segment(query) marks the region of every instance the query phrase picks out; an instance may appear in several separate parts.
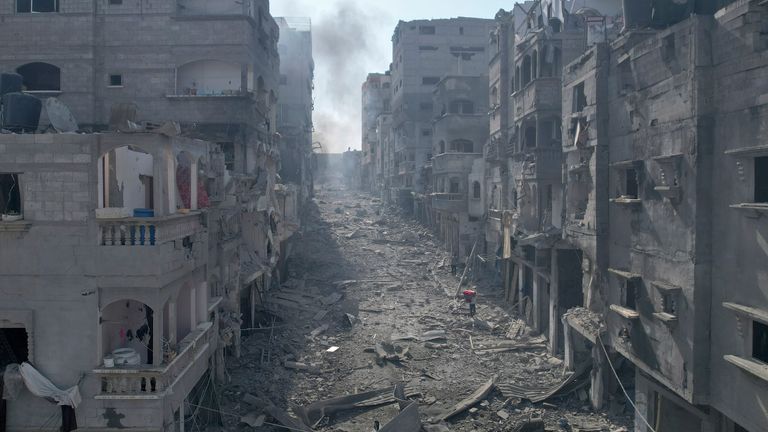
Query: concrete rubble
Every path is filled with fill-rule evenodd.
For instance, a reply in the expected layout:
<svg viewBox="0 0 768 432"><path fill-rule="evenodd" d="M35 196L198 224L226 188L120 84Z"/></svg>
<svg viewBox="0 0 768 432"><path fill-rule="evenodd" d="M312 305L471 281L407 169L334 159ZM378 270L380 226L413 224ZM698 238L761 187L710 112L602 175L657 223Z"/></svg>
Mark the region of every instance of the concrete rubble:
<svg viewBox="0 0 768 432"><path fill-rule="evenodd" d="M251 394L271 401L317 431L370 431L377 420L382 430L413 431L414 417L426 431L511 431L530 423L530 418L539 418L550 430L558 430L562 419L571 424L594 424L609 432L631 426L631 417L625 411L612 416L592 412L575 387L546 399L556 403L545 405L538 400L541 392L565 387L564 383L583 383L582 375L567 373L561 360L549 356L541 339L519 320L515 309L503 304L503 293L476 279L480 298L476 320L469 317L466 305L452 296L459 279L443 263L445 256L431 233L399 215L397 210L369 197L328 185L317 192L315 203L305 223L302 246L289 270L290 278L269 297L286 299L291 287L303 287L302 295L292 299L296 307L284 309L278 316L272 340L265 331L249 334L243 341L243 355L229 364L230 383L223 387L222 410L240 416L265 414L268 422L277 421L267 412L253 411L247 400ZM224 417L225 430L241 430L240 417ZM359 217L352 211L335 212L335 208L364 210L377 217ZM405 401L392 396L397 383L404 383ZM272 349L271 361L262 364L262 351ZM270 314L261 318L264 328L272 326ZM297 364L311 367L314 371L284 367ZM281 430L271 426L260 426L259 431ZM356 324L350 325L347 315L356 316ZM349 232L359 232L351 239ZM315 308L298 306L315 304Z"/></svg>

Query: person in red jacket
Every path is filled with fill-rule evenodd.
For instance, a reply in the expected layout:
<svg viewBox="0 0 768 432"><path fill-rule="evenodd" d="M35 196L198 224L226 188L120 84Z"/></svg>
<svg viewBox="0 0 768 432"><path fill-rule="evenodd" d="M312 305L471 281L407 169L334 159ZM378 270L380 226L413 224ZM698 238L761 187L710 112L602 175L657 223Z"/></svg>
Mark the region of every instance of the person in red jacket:
<svg viewBox="0 0 768 432"><path fill-rule="evenodd" d="M469 310L470 316L474 317L476 310L476 298L477 294L475 290L469 289L464 291L463 292L465 302L469 304Z"/></svg>

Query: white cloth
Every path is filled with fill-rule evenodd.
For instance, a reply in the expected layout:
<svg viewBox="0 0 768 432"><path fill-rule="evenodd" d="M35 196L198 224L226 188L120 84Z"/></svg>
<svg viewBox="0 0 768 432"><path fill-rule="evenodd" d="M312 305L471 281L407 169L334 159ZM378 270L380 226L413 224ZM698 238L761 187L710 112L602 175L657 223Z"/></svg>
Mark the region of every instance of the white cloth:
<svg viewBox="0 0 768 432"><path fill-rule="evenodd" d="M557 20L563 23L564 21L564 13L563 15L564 1L562 0L542 0L541 5L542 12L545 18L546 18L545 23L548 24L550 20Z"/></svg>
<svg viewBox="0 0 768 432"><path fill-rule="evenodd" d="M25 362L18 368L21 374L25 384L30 392L39 397L55 400L59 405L70 406L75 409L82 401L78 386L76 385L66 390L62 390L55 386L51 381L46 378L31 365Z"/></svg>

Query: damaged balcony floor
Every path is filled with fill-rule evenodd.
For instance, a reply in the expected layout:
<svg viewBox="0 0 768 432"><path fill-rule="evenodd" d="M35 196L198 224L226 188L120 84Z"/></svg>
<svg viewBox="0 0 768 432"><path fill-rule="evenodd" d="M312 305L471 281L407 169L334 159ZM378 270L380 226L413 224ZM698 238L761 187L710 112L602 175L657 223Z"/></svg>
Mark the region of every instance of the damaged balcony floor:
<svg viewBox="0 0 768 432"><path fill-rule="evenodd" d="M226 430L285 431L274 426L245 426L239 416L260 416L261 410L247 401L254 396L287 411L292 406L305 406L318 401L405 383L419 405L422 423L429 426L429 418L438 418L495 376L497 385L475 408L452 417L437 430L464 431L513 431L531 418L542 417L547 430L585 430L632 431L630 407L619 400L611 404L610 414L590 412L586 387L536 404L504 392L512 387L551 388L568 377L561 360L548 356L543 338L532 335L515 316L500 291L479 283L477 319L469 318L467 306L453 298L459 279L451 274L446 255L426 228L401 217L371 197L335 189L321 189L309 207L302 237L295 240L295 251L289 262L289 278L280 289L268 292L269 308L281 317L272 330L243 332L242 357L227 359L229 384L223 385L221 409ZM378 408L345 410L320 423L314 430L361 432L373 431L374 420L384 425L398 413L398 405L391 403ZM267 414L266 422L277 422Z"/></svg>

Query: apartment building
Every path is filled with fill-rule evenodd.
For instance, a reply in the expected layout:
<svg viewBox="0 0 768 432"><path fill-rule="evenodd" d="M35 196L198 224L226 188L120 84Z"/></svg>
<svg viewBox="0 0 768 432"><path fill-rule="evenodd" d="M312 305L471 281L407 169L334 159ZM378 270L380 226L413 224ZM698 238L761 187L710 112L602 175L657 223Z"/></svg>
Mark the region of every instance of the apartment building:
<svg viewBox="0 0 768 432"><path fill-rule="evenodd" d="M382 161L383 154L379 139L379 116L391 112L391 99L392 95L391 82L391 77L389 73L370 73L363 84L362 89L362 162L361 179L363 189L377 194L383 187Z"/></svg>
<svg viewBox="0 0 768 432"><path fill-rule="evenodd" d="M446 247L456 258L468 256L481 231L482 220L485 210L482 185L484 168L482 149L488 138L488 81L487 76L474 77L464 76L446 76L437 85L434 91L433 102L434 108L432 162L432 182L430 204L432 211L430 218Z"/></svg>
<svg viewBox="0 0 768 432"><path fill-rule="evenodd" d="M278 265L281 271L285 271L286 258L290 256L290 238L300 227L299 213L312 195L314 181L311 168L312 162L313 115L314 69L311 20L307 18L291 17L281 17L276 19L280 30L278 49L280 60L280 75L279 98L277 108L277 128L279 135L280 174L281 184L277 188L278 213L283 215L282 231L279 236L283 242L280 246L282 253Z"/></svg>
<svg viewBox="0 0 768 432"><path fill-rule="evenodd" d="M399 204L408 211L413 211L413 193L422 194L429 183L422 169L431 157L433 139L431 122L434 109L432 95L435 87L444 76L482 76L488 74L488 36L493 26L493 20L461 17L453 19L402 21L396 27L393 37L393 63L391 67L392 91L392 121L394 156L392 167L392 188Z"/></svg>
<svg viewBox="0 0 768 432"><path fill-rule="evenodd" d="M42 374L59 385L80 385L83 402L75 411L81 430L181 430L190 419L189 398L195 385L221 374L225 353L239 354L239 326L252 327L270 286L280 281L279 267L289 256L288 240L298 228L301 201L308 195L306 160L307 114L311 107L298 108L302 138L293 137L291 121L278 122L278 96L280 88L279 26L269 13L269 1L54 1L38 2L3 0L0 4L0 72L15 72L23 77L23 91L45 101L56 99L69 107L83 134L0 134L0 186L13 198L3 201L4 222L0 222L1 288L0 328L15 360L29 359ZM52 410L47 402L25 393L8 403L8 430L41 430L40 414ZM278 123L288 136L285 186L280 181L281 145ZM311 56L302 50L307 91L311 92ZM111 367L122 349L130 350L131 364ZM51 131L49 110L43 111L38 132ZM295 162L302 165L299 176L288 172Z"/></svg>
<svg viewBox="0 0 768 432"><path fill-rule="evenodd" d="M565 67L563 83L563 147L566 163L564 238L582 257L584 309L575 309L564 316L567 361L578 364L583 358L597 366L592 376L591 396L594 407L610 403L616 384L612 369L616 369L637 404L636 430L759 431L768 428L764 405L768 338L763 336L768 320L762 288L762 256L760 216L764 210L763 149L758 125L764 120L762 95L767 83L759 76L766 71L764 30L767 8L759 1L689 2L651 14L651 2L635 2L624 10L625 31L614 42L598 44Z"/></svg>

